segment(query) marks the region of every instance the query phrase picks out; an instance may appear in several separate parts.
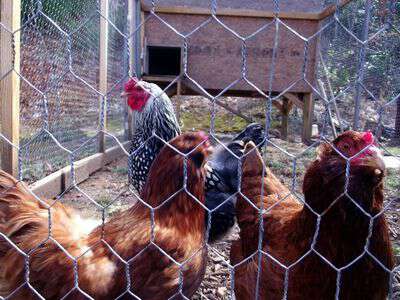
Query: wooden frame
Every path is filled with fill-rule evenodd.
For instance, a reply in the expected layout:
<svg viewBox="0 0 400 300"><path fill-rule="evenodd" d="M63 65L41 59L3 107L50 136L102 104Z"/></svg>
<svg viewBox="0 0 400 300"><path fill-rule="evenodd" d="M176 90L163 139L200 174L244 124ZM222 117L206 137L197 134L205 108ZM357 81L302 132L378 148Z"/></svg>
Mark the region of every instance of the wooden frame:
<svg viewBox="0 0 400 300"><path fill-rule="evenodd" d="M288 136L288 127L289 121L290 105L291 101L283 97L282 102L282 108L281 115L282 113L281 130L281 135L283 140L287 140Z"/></svg>
<svg viewBox="0 0 400 300"><path fill-rule="evenodd" d="M311 135L312 125L314 106L314 101L312 92L307 94L304 94L303 99L304 106L303 111L303 124L302 141L307 144L311 142Z"/></svg>
<svg viewBox="0 0 400 300"><path fill-rule="evenodd" d="M135 32L137 20L136 21L137 15L137 10L136 3L132 0L128 2L128 16L129 20L128 27L129 25L128 31L131 35L129 40L129 77L133 77L135 73L138 74L138 69L137 67L138 63L137 59L138 59L137 51L138 45L137 46L138 41L137 34ZM133 136L133 116L132 112L128 106L124 98L124 104L126 108L127 114L128 129L127 131L128 139L131 140Z"/></svg>
<svg viewBox="0 0 400 300"><path fill-rule="evenodd" d="M334 4L327 7L319 13L288 12L279 12L277 16L280 18L289 19L312 20L321 20L335 13L337 8L338 7ZM234 16L249 17L272 18L276 16L275 12L271 11L263 11L251 9L240 9L220 8L216 11L218 16ZM156 13L177 14L204 15L210 15L212 11L208 8L193 7L183 6L168 6L156 5ZM338 6L339 8L344 6L348 4L352 0L341 0ZM151 7L142 2L143 11L147 12L151 12Z"/></svg>
<svg viewBox="0 0 400 300"><path fill-rule="evenodd" d="M128 2L128 8L129 24L128 22L129 29L129 33L131 34L129 42L129 75L133 77L134 73L139 74L141 70L140 61L140 49L141 45L140 36L140 30L137 30L141 23L140 18L140 0L132 0Z"/></svg>
<svg viewBox="0 0 400 300"><path fill-rule="evenodd" d="M99 96L100 117L104 117L102 121L104 125L104 129L106 129L107 121L107 113L106 100L107 94L108 60L108 22L104 17L108 18L108 0L100 0L100 14L101 12L100 21L100 29L99 62L99 91L103 96ZM100 132L99 137L99 152L104 152L106 147L105 146L105 136L103 132ZM103 115L101 115L101 111L105 111Z"/></svg>
<svg viewBox="0 0 400 300"><path fill-rule="evenodd" d="M20 29L21 0L4 0L0 2L0 22L13 33L8 32L3 28L1 28L0 45L0 74L5 77L0 80L1 116L1 132L13 145L10 144L3 140L1 144L2 157L1 162L1 168L14 176L18 177L18 157L19 135L19 126L20 122L19 118L20 108L19 109L20 79L18 74L20 67L20 32L16 30Z"/></svg>
<svg viewBox="0 0 400 300"><path fill-rule="evenodd" d="M30 188L35 195L44 199L51 199L59 195L71 186L71 166L67 166L61 169L30 185ZM74 166L76 185L86 180L92 174L111 162L124 154L123 149L118 145L104 151L104 153L97 153L74 163ZM125 149L129 148L130 143L129 141L122 144Z"/></svg>

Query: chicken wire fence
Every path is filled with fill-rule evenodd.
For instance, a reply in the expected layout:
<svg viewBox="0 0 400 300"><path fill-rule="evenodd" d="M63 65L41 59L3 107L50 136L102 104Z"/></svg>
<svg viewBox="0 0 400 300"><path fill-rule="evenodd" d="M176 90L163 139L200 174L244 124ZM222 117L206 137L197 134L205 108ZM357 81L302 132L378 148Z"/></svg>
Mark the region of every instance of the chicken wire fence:
<svg viewBox="0 0 400 300"><path fill-rule="evenodd" d="M239 80L247 82L264 101L266 143L293 160L292 189L296 189L298 179L296 173L296 160L311 151L321 141L332 139L335 130L340 131L347 128L359 129L364 128L371 129L385 140L396 138L395 127L399 121L400 85L399 81L400 25L399 4L395 1L354 0L342 8L342 2L328 1L323 5L337 5L334 13L323 21L317 32L311 36L303 36L290 27L279 15L282 4L278 1L270 1L275 15L255 32L249 35L243 35L225 24L218 16L218 0L208 2L209 17L206 21L193 27L190 32L182 33L167 21L156 11L162 1L151 1L150 11L143 20L129 27L128 0L92 1L57 1L23 0L21 4L21 20L19 28L15 28L8 23L1 21L1 46L12 61L9 68L3 67L0 78L3 83L11 76L16 76L20 83L19 97L19 139L16 144L7 132L0 135L3 145L8 145L18 152L18 174L20 179L33 182L65 166L71 166L72 185L79 189L75 176L74 163L99 151L98 136L106 135L106 147L116 146L123 148L122 144L127 138L127 111L120 97L123 82L131 76L141 77L140 63L141 55L137 37L147 21L156 20L169 29L172 34L182 39L182 71L165 91L180 79L190 81L212 102L205 100L210 109L210 136L221 143L215 133L218 116L216 112L217 99L234 86L236 82L228 84L217 96L209 93L188 72L190 61L190 37L211 22L227 31L241 44ZM292 154L272 140L269 131L272 121L273 103L278 101L286 90L278 91L272 90L279 47L279 36L282 29L288 30L299 39L298 50L304 59L297 81L304 81L312 90L321 110L316 110L315 120L320 123L320 135L310 146L300 153ZM272 27L274 35L269 76L265 80L267 89L259 89L248 77L248 62L252 54L248 50L247 43L251 36ZM316 81L310 82L306 76L310 44L319 41L316 75ZM107 50L107 66L101 66L101 22L106 24L108 33ZM390 270L381 265L391 276L390 298L400 297L397 279L397 267ZM230 265L225 256L224 263L228 267L230 276L229 291L225 297L234 297L235 266ZM356 258L343 269L327 262L338 273L335 298L340 298L341 272L357 263ZM289 267L277 262L287 272L283 283L284 299L288 296ZM101 67L107 68L106 88L101 90ZM386 210L398 199L398 188L385 206ZM20 42L20 61L18 67L15 47ZM2 8L16 2L1 0ZM181 294L184 279L181 275L178 286ZM78 281L77 277L74 288L80 291ZM29 262L25 279L29 281ZM102 3L108 3L107 11L102 8ZM372 256L367 247L363 254ZM85 195L92 202L98 204L95 199ZM288 82L287 89L296 83ZM40 296L33 286L28 287ZM198 297L207 299L204 292ZM213 247L207 243L207 247L213 252ZM162 253L174 261L167 252ZM370 225L368 237L373 232ZM315 230L318 236L319 224ZM127 284L127 292L132 294ZM2 123L2 129L8 125Z"/></svg>
<svg viewBox="0 0 400 300"><path fill-rule="evenodd" d="M81 148L75 159L81 159L97 152L97 146L94 142L81 146L99 132L99 117L100 113L99 96L100 57L100 19L96 1L75 1L62 3L58 1L22 1L21 14L21 27L19 31L21 44L20 51L20 117L21 173L23 178L32 182L60 169L69 163L68 155L55 143L55 139L67 149ZM124 107L120 105L120 83L126 75L128 55L125 36L127 29L126 1L110 1L107 16L109 23L107 50L107 105L108 131L124 141L124 119L126 114ZM47 128L52 134L48 135L41 130ZM8 29L4 26L2 29L4 38ZM1 76L7 76L6 72ZM108 140L108 146L112 145Z"/></svg>

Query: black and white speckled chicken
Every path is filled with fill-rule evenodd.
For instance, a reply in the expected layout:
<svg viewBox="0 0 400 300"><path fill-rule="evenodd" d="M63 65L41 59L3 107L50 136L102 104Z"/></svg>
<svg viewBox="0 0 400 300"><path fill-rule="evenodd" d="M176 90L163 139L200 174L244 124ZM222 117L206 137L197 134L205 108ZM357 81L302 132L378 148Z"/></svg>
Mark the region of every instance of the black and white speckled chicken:
<svg viewBox="0 0 400 300"><path fill-rule="evenodd" d="M125 92L122 94L127 96L127 102L133 113L134 125L135 131L133 136L129 159L128 160L128 172L130 184L140 193L146 181L149 169L156 156L164 145L163 141L158 138L160 138L167 142L177 136L181 133L178 121L177 121L172 103L168 96L158 85L133 78L125 84Z"/></svg>
<svg viewBox="0 0 400 300"><path fill-rule="evenodd" d="M175 115L172 103L168 96L156 84L150 83L133 78L126 83L123 95L127 96L127 102L133 113L135 131L132 142L128 164L129 183L140 193L145 183L151 164L164 144L159 138L169 141L181 133L180 127ZM224 234L228 229L234 225L235 218L234 211L234 197L231 202L228 198L237 191L238 181L237 169L238 162L231 152L240 157L243 152L245 143L251 140L256 144L262 144L264 137L263 128L258 124L250 124L227 145L228 150L224 147L219 147L206 166L207 173L206 186L206 205L208 209L216 209L212 213L210 233L209 237L211 241ZM227 202L221 205L223 201Z"/></svg>

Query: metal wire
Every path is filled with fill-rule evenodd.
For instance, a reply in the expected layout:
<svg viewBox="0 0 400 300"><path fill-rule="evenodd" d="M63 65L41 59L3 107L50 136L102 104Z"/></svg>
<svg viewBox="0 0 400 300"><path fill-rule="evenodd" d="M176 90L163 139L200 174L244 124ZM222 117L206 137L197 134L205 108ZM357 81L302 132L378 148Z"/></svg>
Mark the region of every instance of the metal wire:
<svg viewBox="0 0 400 300"><path fill-rule="evenodd" d="M130 57L129 45L132 39L136 40L140 32L149 20L155 19L170 30L171 34L182 39L182 72L164 91L182 77L198 88L207 99L211 111L210 126L210 135L218 144L222 144L216 133L216 100L240 82L247 82L264 101L266 144L292 160L292 181L290 190L296 198L316 216L316 224L310 249L294 263L286 265L264 250L264 216L274 208L257 207L243 192L238 184L238 194L254 208L258 210L259 221L257 250L252 256L234 266L224 258L230 277L230 298L235 299L235 269L252 259L256 261L259 269L256 279L256 299L259 299L262 263L267 257L284 271L284 280L282 285L283 299L287 299L290 293L291 269L302 262L310 255L316 255L337 273L335 294L331 297L339 300L341 295L342 273L355 264L364 256L371 256L391 277L390 295L393 296L394 277L398 275L398 266L389 271L371 252L369 247L373 228L373 223L378 216L371 216L349 193L350 161L368 149L349 158L340 153L347 162L344 192L325 211L318 213L296 194L299 158L312 150L317 143L331 141L329 118L336 114L341 129L352 123L355 130L361 126L363 108L369 106L363 99L368 97L377 103L380 98L368 76L376 51L372 48L392 35L400 37L399 19L395 16L394 2L390 4L389 16L384 23L378 24L374 15L378 1L368 0L355 0L342 9L338 1L325 1L325 5L334 3L337 9L333 15L322 23L317 32L309 36L295 29L289 21L279 16L286 7L278 0L271 1L273 15L262 27L247 35L237 32L219 14L220 4L215 0L210 0L206 6L209 11L208 19L195 26L187 33L180 32L157 8L163 1L150 1L150 10L142 23L136 22L134 32L129 32L127 11L128 0L109 0L108 15L101 15L99 1L93 0L77 1L56 1L24 0L22 8L22 26L15 32L0 23L0 29L10 34L13 49L16 34L21 33L21 56L19 78L21 83L20 98L20 119L21 135L19 146L13 145L1 132L0 141L18 148L20 179L33 182L65 166L71 166L71 185L102 211L102 241L124 265L126 288L121 291L120 298L127 294L139 299L131 290L134 280L129 265L136 257L126 261L104 240L105 208L78 186L74 166L77 161L98 151L97 137L102 133L106 135L107 147L117 145L123 148L122 143L126 138L127 111L120 98L123 82L131 75L138 75L138 69L132 70L128 62L141 57L141 53L135 53L134 57ZM239 54L240 68L237 80L230 83L216 96L211 95L190 73L190 38L210 24L221 27L240 44ZM278 145L270 136L273 120L273 104L300 82L305 82L321 102L322 109L316 117L320 119L322 130L321 136L308 148L299 154L294 154ZM363 252L345 266L337 266L315 248L320 235L320 226L324 216L343 194L370 220ZM149 209L151 228L149 247L153 246L175 264L179 271L177 295L187 298L183 293L185 279L184 272L186 265L201 249L182 262L177 261L155 242L155 212L181 192L187 193L197 205L210 212L189 190L187 185L189 153L180 153L161 137L153 133L152 138L160 140L184 157L182 188L156 207L151 207L132 190L129 191ZM269 74L264 88L259 87L252 81L249 67L251 55L249 43L253 37L273 27L273 34ZM303 59L297 79L279 91L274 90L283 32L290 34L298 41L298 50ZM373 108L376 113L376 129L394 126L384 114L393 115L393 108L400 99L400 84L390 79L384 98L388 100ZM102 20L106 20L109 32L107 93L101 93L99 85L99 54L100 24ZM74 287L64 297L76 291L90 298L79 286L78 258L71 255L53 237L51 211L54 207L49 207L48 241L54 242L73 261ZM311 56L312 44L318 39L321 44L316 48L323 62L316 69L316 76L330 88L329 93L323 93L318 85L310 83L308 74L311 63L316 63ZM30 283L30 253L25 253L1 232L0 237L5 240L24 257L26 285L39 297L43 298ZM337 110L332 114L330 104L343 110L349 110L344 99L355 96L353 120L348 119ZM384 77L399 73L399 62L391 61ZM355 23L355 15L360 14L364 14L362 25ZM203 246L214 252L219 252L205 241ZM280 195L279 206L290 195ZM15 69L0 75L1 81ZM239 161L239 170L242 165L239 157L232 153ZM18 292L22 286L14 291L9 297ZM232 199L229 198L214 210ZM350 53L355 54L349 62ZM239 183L243 176L239 173ZM135 154L129 154L123 149L126 156Z"/></svg>

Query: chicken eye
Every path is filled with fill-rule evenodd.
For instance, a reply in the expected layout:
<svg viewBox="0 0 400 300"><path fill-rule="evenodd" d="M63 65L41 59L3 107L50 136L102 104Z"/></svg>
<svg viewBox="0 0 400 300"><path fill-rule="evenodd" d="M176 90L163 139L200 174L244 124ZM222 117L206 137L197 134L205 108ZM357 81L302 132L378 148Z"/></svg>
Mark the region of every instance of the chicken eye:
<svg viewBox="0 0 400 300"><path fill-rule="evenodd" d="M350 145L346 143L344 145L343 143L343 147L342 145L344 151L346 151L350 150Z"/></svg>

